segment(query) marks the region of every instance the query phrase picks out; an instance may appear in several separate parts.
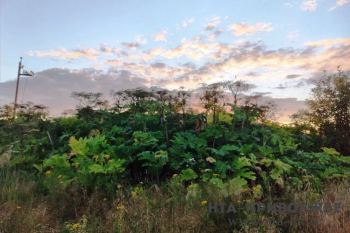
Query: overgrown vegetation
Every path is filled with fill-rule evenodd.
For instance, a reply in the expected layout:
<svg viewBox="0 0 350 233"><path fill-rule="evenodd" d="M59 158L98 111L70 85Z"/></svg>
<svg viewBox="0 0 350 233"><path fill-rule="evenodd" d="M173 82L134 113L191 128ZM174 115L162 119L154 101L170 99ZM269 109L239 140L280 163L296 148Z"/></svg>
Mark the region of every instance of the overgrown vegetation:
<svg viewBox="0 0 350 233"><path fill-rule="evenodd" d="M4 106L1 111L0 134L0 167L1 171L0 184L1 202L0 229L5 232L57 231L72 232L226 232L230 230L250 232L269 230L242 224L233 228L228 224L228 216L208 214L207 202L233 202L237 204L251 200L265 202L273 199L300 202L310 201L341 202L343 206L348 201L345 193L349 190L350 162L349 114L350 110L350 79L346 74L340 72L335 76L322 78L317 84L309 101L310 110L292 116L294 123L289 125L273 123L278 114L278 106L271 102L260 104L261 96L257 95L247 96L242 100L237 99L249 90L249 85L241 81L217 83L203 86L197 90L204 113L196 113L191 107L191 98L195 93L184 90L170 91L158 88L111 91L116 102L110 108L101 93L72 93L72 97L80 101L75 114L73 110L65 111L64 118L46 119L47 110L42 106L24 105L15 122L12 121L12 110L10 106ZM338 217L331 213L321 217L333 220L329 224L345 232L349 230L349 212ZM326 232L322 226L306 229L302 226L283 227L275 225L270 230L274 232ZM243 212L241 218L277 218L269 215L258 216ZM226 97L226 89L232 93L233 101ZM304 213L299 217L307 218L314 214ZM298 217L286 213L284 219ZM330 192L329 187L337 187L338 191Z"/></svg>

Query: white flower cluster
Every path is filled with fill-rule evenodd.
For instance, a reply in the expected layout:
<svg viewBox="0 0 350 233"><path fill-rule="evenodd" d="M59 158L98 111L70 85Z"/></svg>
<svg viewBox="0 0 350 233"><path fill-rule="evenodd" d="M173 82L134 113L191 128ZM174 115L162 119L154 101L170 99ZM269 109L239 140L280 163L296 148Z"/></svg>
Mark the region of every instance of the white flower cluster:
<svg viewBox="0 0 350 233"><path fill-rule="evenodd" d="M193 164L197 163L196 162L194 158L190 158L192 159L189 159L189 163Z"/></svg>

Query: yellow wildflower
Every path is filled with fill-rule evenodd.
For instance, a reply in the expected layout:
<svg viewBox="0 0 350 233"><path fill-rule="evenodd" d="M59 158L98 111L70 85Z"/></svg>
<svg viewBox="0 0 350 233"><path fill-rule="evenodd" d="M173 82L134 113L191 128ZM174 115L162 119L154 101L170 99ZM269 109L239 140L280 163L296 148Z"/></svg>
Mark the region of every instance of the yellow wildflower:
<svg viewBox="0 0 350 233"><path fill-rule="evenodd" d="M195 186L193 185L189 185L188 188L193 188Z"/></svg>
<svg viewBox="0 0 350 233"><path fill-rule="evenodd" d="M107 162L111 163L115 160L112 160L114 159L110 160Z"/></svg>
<svg viewBox="0 0 350 233"><path fill-rule="evenodd" d="M218 176L218 174L213 174L213 176Z"/></svg>
<svg viewBox="0 0 350 233"><path fill-rule="evenodd" d="M46 173L47 175L51 173L51 171L47 171Z"/></svg>
<svg viewBox="0 0 350 233"><path fill-rule="evenodd" d="M176 184L179 186L182 184L178 183Z"/></svg>
<svg viewBox="0 0 350 233"><path fill-rule="evenodd" d="M72 226L73 229L78 228L80 224L78 223L74 224Z"/></svg>
<svg viewBox="0 0 350 233"><path fill-rule="evenodd" d="M119 184L117 186L118 190L119 189L123 186Z"/></svg>
<svg viewBox="0 0 350 233"><path fill-rule="evenodd" d="M61 184L63 184L63 181L58 182Z"/></svg>
<svg viewBox="0 0 350 233"><path fill-rule="evenodd" d="M118 210L122 209L123 211L125 208L122 204L121 206L117 206L116 209Z"/></svg>
<svg viewBox="0 0 350 233"><path fill-rule="evenodd" d="M58 175L57 177L59 180L62 176L63 175Z"/></svg>
<svg viewBox="0 0 350 233"><path fill-rule="evenodd" d="M17 206L17 209L21 209L21 207L19 206Z"/></svg>
<svg viewBox="0 0 350 233"><path fill-rule="evenodd" d="M104 198L103 201L106 201L107 199L108 198Z"/></svg>
<svg viewBox="0 0 350 233"><path fill-rule="evenodd" d="M110 154L109 156L108 154L104 156L107 160L108 159L110 158Z"/></svg>
<svg viewBox="0 0 350 233"><path fill-rule="evenodd" d="M173 177L177 177L178 175L179 174L174 174Z"/></svg>
<svg viewBox="0 0 350 233"><path fill-rule="evenodd" d="M206 205L207 203L207 201L202 201L202 203L201 201L202 205Z"/></svg>
<svg viewBox="0 0 350 233"><path fill-rule="evenodd" d="M134 191L132 191L132 196L135 197L137 196L137 193Z"/></svg>
<svg viewBox="0 0 350 233"><path fill-rule="evenodd" d="M51 164L50 168L54 168L53 164L52 166Z"/></svg>
<svg viewBox="0 0 350 233"><path fill-rule="evenodd" d="M95 161L100 157L97 156L93 156L93 158Z"/></svg>

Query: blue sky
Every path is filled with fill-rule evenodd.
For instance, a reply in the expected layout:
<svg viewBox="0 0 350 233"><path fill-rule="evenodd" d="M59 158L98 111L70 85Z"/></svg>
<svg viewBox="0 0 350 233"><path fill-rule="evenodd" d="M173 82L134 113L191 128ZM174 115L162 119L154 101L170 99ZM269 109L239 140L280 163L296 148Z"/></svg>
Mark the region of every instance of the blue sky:
<svg viewBox="0 0 350 233"><path fill-rule="evenodd" d="M265 0L232 1L135 1L94 1L90 0L32 1L18 0L16 1L1 1L1 66L0 105L13 101L13 89L17 73L19 57L23 57L25 69L32 70L38 75L27 80L28 84L24 101L35 99L48 105L56 115L64 108L72 108L68 100L63 104L48 101L48 99L61 99L75 87L85 86L85 91L101 91L107 93L109 89L132 88L131 84L150 85L160 85L170 88L186 87L194 88L201 82L209 83L223 79L242 79L257 86L253 91L260 92L268 92L268 96L282 102L286 99L290 99L290 106L302 106L304 100L312 87L311 80L316 77L325 69L333 73L340 64L344 70L350 70L349 60L350 52L350 0L317 0L295 1ZM71 78L68 85L59 81L63 73ZM50 90L41 98L36 88ZM90 81L90 85L80 83ZM24 91L22 84L20 91Z"/></svg>

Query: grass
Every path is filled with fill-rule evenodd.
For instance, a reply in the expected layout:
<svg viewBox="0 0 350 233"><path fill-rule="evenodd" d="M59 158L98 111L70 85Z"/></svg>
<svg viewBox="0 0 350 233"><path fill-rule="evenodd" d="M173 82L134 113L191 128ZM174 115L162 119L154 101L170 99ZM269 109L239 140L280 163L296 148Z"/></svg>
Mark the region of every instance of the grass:
<svg viewBox="0 0 350 233"><path fill-rule="evenodd" d="M209 214L207 205L201 203L205 200L209 203L218 202L236 202L254 198L243 192L234 197L223 198L216 189L204 184L192 190L197 190L194 195L190 196L188 191L173 178L161 187L146 188L143 192L138 191L133 197L128 187L121 187L113 198L108 199L102 195L97 190L88 195L82 190L73 189L65 190L57 190L48 194L43 188L41 181L38 177L19 171L13 171L1 168L0 173L0 233L25 232L152 232L321 232L350 232L350 213L345 207L350 201L350 186L349 182L326 183L321 192L305 191L293 191L283 198L289 202L303 203L308 202L320 202L328 204L341 203L341 213L312 213L269 215L251 215L247 217L260 220L267 219L302 219L306 222L311 218L317 218L321 221L321 225L308 225L298 226L294 225L280 226L273 224L269 226L262 225L254 226L245 223L234 229L230 225L229 220L232 216L217 214Z"/></svg>

